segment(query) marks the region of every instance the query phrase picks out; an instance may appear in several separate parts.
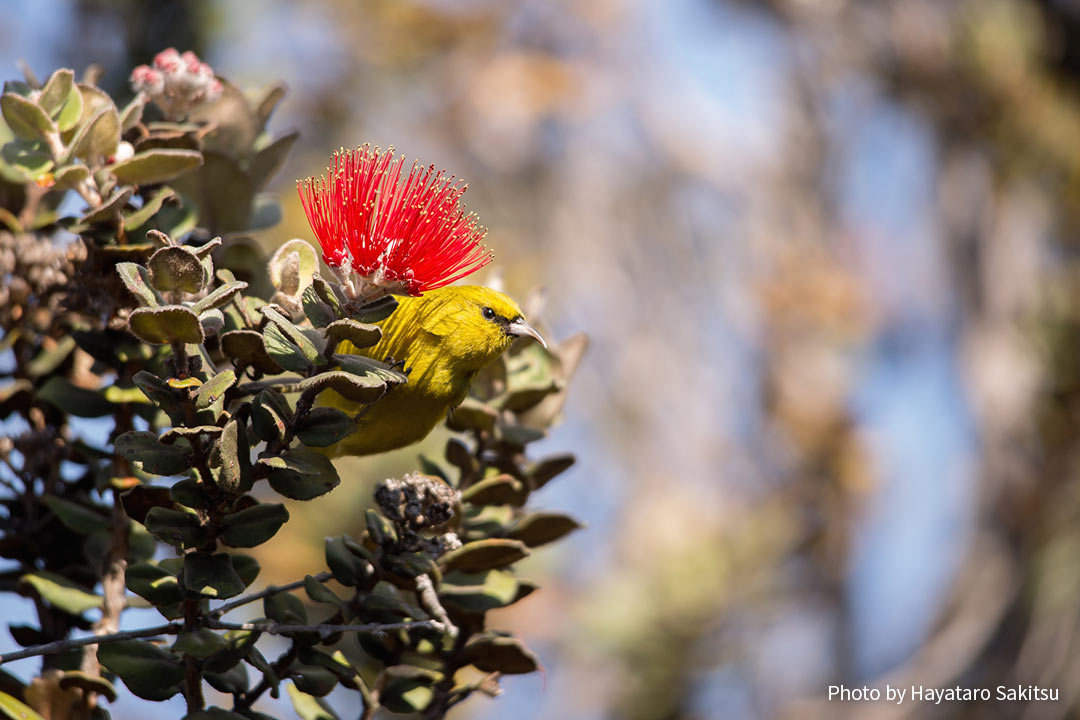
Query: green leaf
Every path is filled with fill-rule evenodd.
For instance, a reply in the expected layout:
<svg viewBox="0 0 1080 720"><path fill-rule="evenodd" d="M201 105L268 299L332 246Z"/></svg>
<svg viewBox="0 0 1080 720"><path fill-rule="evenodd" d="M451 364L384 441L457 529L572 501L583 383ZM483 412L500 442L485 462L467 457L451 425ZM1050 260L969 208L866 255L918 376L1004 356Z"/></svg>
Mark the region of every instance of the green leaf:
<svg viewBox="0 0 1080 720"><path fill-rule="evenodd" d="M380 546L397 542L398 538L394 526L389 520L376 510L372 508L368 508L365 512L365 520L367 531L371 539L375 544Z"/></svg>
<svg viewBox="0 0 1080 720"><path fill-rule="evenodd" d="M55 184L53 189L72 189L80 183L89 179L90 175L90 171L85 165L79 164L73 164L58 169L54 174L54 180Z"/></svg>
<svg viewBox="0 0 1080 720"><path fill-rule="evenodd" d="M104 108L114 107L114 103L108 93L95 86L84 83L77 83L76 86L82 96L82 100L83 110L79 122L80 125L88 121Z"/></svg>
<svg viewBox="0 0 1080 720"><path fill-rule="evenodd" d="M320 351L306 335L289 320L271 306L267 305L262 310L265 317L272 321L272 325L267 327L267 332L273 325L281 330L291 343L298 348L311 366L320 359Z"/></svg>
<svg viewBox="0 0 1080 720"><path fill-rule="evenodd" d="M206 381L198 390L195 397L196 410L206 410L222 399L224 395L236 382L236 374L231 370L224 370Z"/></svg>
<svg viewBox="0 0 1080 720"><path fill-rule="evenodd" d="M303 292L301 298L303 308L306 315L311 322L313 326L319 328L324 327L333 322L337 318L333 310L327 303L323 302L318 293L313 286L309 286Z"/></svg>
<svg viewBox="0 0 1080 720"><path fill-rule="evenodd" d="M268 477L271 487L280 494L295 500L309 500L327 493L340 483L340 479L335 468L329 459L322 455L304 448L294 448L277 457L259 459L261 463L271 467Z"/></svg>
<svg viewBox="0 0 1080 720"><path fill-rule="evenodd" d="M40 597L54 607L74 615L78 615L88 610L101 607L103 601L101 597L86 590L82 587L62 576L46 571L40 570L20 577L20 584L32 587Z"/></svg>
<svg viewBox="0 0 1080 720"><path fill-rule="evenodd" d="M196 293L201 291L209 279L201 260L192 250L184 247L171 246L162 248L153 254L148 262L150 281L155 289L162 292L176 290L191 293Z"/></svg>
<svg viewBox="0 0 1080 720"><path fill-rule="evenodd" d="M498 411L473 398L466 398L461 404L451 410L447 423L448 428L461 432L466 431L477 431L489 433L494 430L498 416Z"/></svg>
<svg viewBox="0 0 1080 720"><path fill-rule="evenodd" d="M257 394L251 406L251 412L253 428L256 434L260 439L269 442L283 438L287 431L293 412L283 394L271 389L264 389Z"/></svg>
<svg viewBox="0 0 1080 720"><path fill-rule="evenodd" d="M115 408L99 393L74 386L65 377L53 376L35 392L35 401L46 402L69 414L81 417L100 417L112 414Z"/></svg>
<svg viewBox="0 0 1080 720"><path fill-rule="evenodd" d="M56 126L45 111L41 107L25 97L12 93L4 93L0 98L0 110L8 126L17 138L29 141L42 140L58 132Z"/></svg>
<svg viewBox="0 0 1080 720"><path fill-rule="evenodd" d="M12 696L4 692L0 692L0 713L11 720L47 720L31 708ZM306 717L301 714L302 720L328 720L326 719L338 720L332 713L324 716L312 715Z"/></svg>
<svg viewBox="0 0 1080 720"><path fill-rule="evenodd" d="M120 214L132 196L134 191L132 187L122 187L114 190L99 206L89 209L80 219L80 224L84 226L97 222L111 222Z"/></svg>
<svg viewBox="0 0 1080 720"><path fill-rule="evenodd" d="M326 668L296 663L292 666L290 673L297 689L310 695L318 697L327 695L335 688L338 682L337 676Z"/></svg>
<svg viewBox="0 0 1080 720"><path fill-rule="evenodd" d="M43 142L32 142L20 140L14 140L4 144L0 153L5 164L15 171L23 182L30 181L36 181L44 177L54 166L50 152Z"/></svg>
<svg viewBox="0 0 1080 720"><path fill-rule="evenodd" d="M287 337L277 324L269 323L263 333L263 341L266 353L272 361L282 368L296 372L303 372L309 369L313 364L301 349Z"/></svg>
<svg viewBox="0 0 1080 720"><path fill-rule="evenodd" d="M246 692L250 687L245 663L238 662L226 671L218 673L205 671L204 675L207 681L214 689L224 693L239 693ZM242 715L220 711L225 715L217 715L224 720L254 720L251 715ZM208 711L212 711L217 708L209 708ZM210 720L216 720L212 715ZM190 720L189 716L184 720Z"/></svg>
<svg viewBox="0 0 1080 720"><path fill-rule="evenodd" d="M133 128L141 121L147 98L144 94L138 94L120 113L122 131L125 133Z"/></svg>
<svg viewBox="0 0 1080 720"><path fill-rule="evenodd" d="M200 152L192 150L156 148L137 153L127 159L107 167L116 177L119 182L139 185L166 182L197 168L203 163L203 157Z"/></svg>
<svg viewBox="0 0 1080 720"><path fill-rule="evenodd" d="M184 556L184 584L190 590L204 596L220 599L230 598L240 594L245 589L245 585L235 570L229 556L223 553L213 554L195 552Z"/></svg>
<svg viewBox="0 0 1080 720"><path fill-rule="evenodd" d="M273 142L259 150L252 158L249 164L248 174L251 178L256 189L263 188L271 177L281 169L294 143L299 137L299 132L293 131L278 138Z"/></svg>
<svg viewBox="0 0 1080 720"><path fill-rule="evenodd" d="M398 307L398 301L392 296L386 296L362 306L351 313L352 319L364 323L376 323L388 317Z"/></svg>
<svg viewBox="0 0 1080 720"><path fill-rule="evenodd" d="M171 428L165 432L160 437L160 441L164 444L168 445L173 444L178 440L182 438L189 438L198 435L213 438L218 437L223 433L223 428L213 425L198 425L190 427L180 426Z"/></svg>
<svg viewBox="0 0 1080 720"><path fill-rule="evenodd" d="M551 480L572 467L576 459L573 454L565 454L550 457L543 460L532 467L528 473L532 479L535 490L546 485Z"/></svg>
<svg viewBox="0 0 1080 720"><path fill-rule="evenodd" d="M211 337L216 335L221 331L225 324L225 318L223 312L215 308L203 311L199 316L200 324L206 337Z"/></svg>
<svg viewBox="0 0 1080 720"><path fill-rule="evenodd" d="M128 567L125 576L126 586L132 592L158 607L180 603L184 598L175 575L150 562L141 562Z"/></svg>
<svg viewBox="0 0 1080 720"><path fill-rule="evenodd" d="M222 531L218 538L225 544L234 547L256 547L273 537L284 523L288 521L290 515L284 505L262 503L223 517Z"/></svg>
<svg viewBox="0 0 1080 720"><path fill-rule="evenodd" d="M314 390L317 394L329 389L333 390L349 400L360 403L366 403L373 402L381 398L385 393L386 383L382 379L372 376L360 376L339 370L332 370L301 380L300 387L302 391Z"/></svg>
<svg viewBox="0 0 1080 720"><path fill-rule="evenodd" d="M70 143L66 159L73 157L88 159L111 156L115 154L120 141L121 129L119 116L115 107L110 102L107 106L103 106L96 110L95 114L79 128Z"/></svg>
<svg viewBox="0 0 1080 720"><path fill-rule="evenodd" d="M78 93L75 86L75 73L71 70L64 69L55 71L45 83L41 90L41 95L38 99L38 106L52 117L55 118L68 99L72 91ZM82 111L82 98L80 94L79 110ZM66 130L63 126L60 130Z"/></svg>
<svg viewBox="0 0 1080 720"><path fill-rule="evenodd" d="M359 596L362 611L361 615L370 621L377 622L394 622L409 618L427 618L426 613L418 607L403 600L398 590L387 581L379 581L371 591Z"/></svg>
<svg viewBox="0 0 1080 720"><path fill-rule="evenodd" d="M116 263L117 271L127 289L145 305L153 308L161 303L161 299L149 284L149 274L143 266L129 262Z"/></svg>
<svg viewBox="0 0 1080 720"><path fill-rule="evenodd" d="M174 391L168 385L165 381L153 374L143 370L135 374L131 380L141 389L148 399L168 414L175 424L182 415L182 410Z"/></svg>
<svg viewBox="0 0 1080 720"><path fill-rule="evenodd" d="M246 587L251 585L258 576L261 571L261 567L256 559L252 556L240 553L230 553L229 556L235 571Z"/></svg>
<svg viewBox="0 0 1080 720"><path fill-rule="evenodd" d="M522 642L515 638L487 632L474 635L468 640L463 651L463 655L467 662L484 672L498 672L504 674L525 674L534 672L540 668L539 658L524 646Z"/></svg>
<svg viewBox="0 0 1080 720"><path fill-rule="evenodd" d="M185 674L184 666L180 658L174 654L143 640L129 640L99 645L97 652L98 660L111 672L120 677L128 688L136 695L144 699L158 701L165 700L179 692L179 684L183 681Z"/></svg>
<svg viewBox="0 0 1080 720"><path fill-rule="evenodd" d="M144 341L155 344L168 344L174 342L189 344L203 343L204 335L197 315L183 305L168 305L154 308L136 308L129 317L129 328L134 335Z"/></svg>
<svg viewBox="0 0 1080 720"><path fill-rule="evenodd" d="M83 109L83 100L81 92L77 88L73 87L66 100L55 116L55 121L61 133L66 133L74 129L80 121Z"/></svg>
<svg viewBox="0 0 1080 720"><path fill-rule="evenodd" d="M292 297L300 297L302 293L312 282L312 277L319 269L319 255L309 243L299 239L293 239L280 246L269 261L268 268L271 282L274 288Z"/></svg>
<svg viewBox="0 0 1080 720"><path fill-rule="evenodd" d="M248 229L255 190L249 177L240 167L238 160L218 152L208 150L203 153L203 166L195 171L184 175L172 184L198 208L199 223L213 235L221 235Z"/></svg>
<svg viewBox="0 0 1080 720"><path fill-rule="evenodd" d="M347 605L343 599L338 596L328 587L310 575L306 575L304 579L304 585L305 591L310 599L314 602L334 605L343 612L345 612Z"/></svg>
<svg viewBox="0 0 1080 720"><path fill-rule="evenodd" d="M339 718L323 700L303 692L291 684L286 687L291 702L295 711L301 720L339 720Z"/></svg>
<svg viewBox="0 0 1080 720"><path fill-rule="evenodd" d="M356 348L360 349L376 345L382 337L382 330L378 325L362 323L351 319L342 319L333 322L326 327L325 331L329 339L334 342L348 341Z"/></svg>
<svg viewBox="0 0 1080 720"><path fill-rule="evenodd" d="M264 345L262 334L254 330L242 329L226 332L221 337L221 345L223 353L237 364L249 366L260 372L268 374L277 374L283 369L270 358Z"/></svg>
<svg viewBox="0 0 1080 720"><path fill-rule="evenodd" d="M529 555L528 547L519 540L495 538L490 538L467 543L441 557L440 562L447 570L460 570L466 572L477 572L507 566Z"/></svg>
<svg viewBox="0 0 1080 720"><path fill-rule="evenodd" d="M531 548L537 547L557 540L576 530L585 527L580 522L568 515L550 512L537 512L520 519L513 527L509 533L510 537L521 541Z"/></svg>
<svg viewBox="0 0 1080 720"><path fill-rule="evenodd" d="M388 384L401 384L407 382L407 376L403 373L392 369L385 363L360 355L338 353L333 356L334 361L338 363L341 370L358 376L378 378Z"/></svg>
<svg viewBox="0 0 1080 720"><path fill-rule="evenodd" d="M246 428L234 418L226 424L221 436L214 447L212 459L215 465L221 468L217 481L218 486L232 495L239 495L250 491L254 482L250 457L250 451Z"/></svg>
<svg viewBox="0 0 1080 720"><path fill-rule="evenodd" d="M339 410L328 407L317 407L310 410L297 428L296 435L304 445L311 447L327 447L341 440L355 430L355 424L350 416Z"/></svg>
<svg viewBox="0 0 1080 720"><path fill-rule="evenodd" d="M173 484L169 489L170 497L174 502L189 508L196 509L205 509L207 505L207 498L203 490L202 483L194 478L185 478Z"/></svg>
<svg viewBox="0 0 1080 720"><path fill-rule="evenodd" d="M229 644L223 636L207 628L202 628L183 632L179 634L171 649L175 652L190 655L199 659L204 659L217 652L228 648Z"/></svg>
<svg viewBox="0 0 1080 720"><path fill-rule="evenodd" d="M148 473L167 476L179 474L189 469L191 465L188 449L177 444L171 445L162 444L155 433L147 431L130 431L118 437L115 443L115 452L134 464L141 470Z"/></svg>
<svg viewBox="0 0 1080 720"><path fill-rule="evenodd" d="M334 286L329 283L317 274L312 277L312 287L318 298L329 307L335 316L340 316L343 311L342 303L346 301L339 287L336 291Z"/></svg>
<svg viewBox="0 0 1080 720"><path fill-rule="evenodd" d="M78 533L87 534L110 527L110 520L99 509L62 499L54 495L47 495L42 498L42 502L59 517L63 524Z"/></svg>
<svg viewBox="0 0 1080 720"><path fill-rule="evenodd" d="M518 598L519 583L510 573L500 570L490 570L485 573L473 574L456 571L445 575L438 591L439 598L445 605L471 613L482 613L514 603Z"/></svg>
<svg viewBox="0 0 1080 720"><path fill-rule="evenodd" d="M259 632L247 630L234 630L226 632L223 636L225 647L205 660L202 667L205 671L224 674L255 650L255 644L260 636ZM246 675L242 680L246 684Z"/></svg>
<svg viewBox="0 0 1080 720"><path fill-rule="evenodd" d="M145 200L141 208L129 213L124 216L123 224L125 231L130 232L140 227L150 220L159 211L166 200L175 197L175 191L168 187L159 187L151 197Z"/></svg>
<svg viewBox="0 0 1080 720"><path fill-rule="evenodd" d="M395 713L411 713L422 712L427 708L434 696L433 685L443 676L433 671L411 665L396 665L385 668L380 674L377 683L380 704L386 709Z"/></svg>
<svg viewBox="0 0 1080 720"><path fill-rule="evenodd" d="M218 287L194 304L192 308L194 312L199 313L212 308L218 308L230 302L239 293L246 289L249 285L245 282L235 281L223 285Z"/></svg>
<svg viewBox="0 0 1080 720"><path fill-rule="evenodd" d="M357 553L350 550L350 544L366 553L368 552L348 536L333 538L325 538L325 554L327 566L337 581L346 586L357 586L365 583L374 573L373 559Z"/></svg>
<svg viewBox="0 0 1080 720"><path fill-rule="evenodd" d="M279 592L264 598L264 613L267 618L284 625L308 625L308 617L303 604L299 599L287 592Z"/></svg>
<svg viewBox="0 0 1080 720"><path fill-rule="evenodd" d="M253 583L262 570L258 560L250 555L245 555L242 553L229 553L229 558L232 562L232 569L236 571L245 588Z"/></svg>
<svg viewBox="0 0 1080 720"><path fill-rule="evenodd" d="M206 544L209 539L205 529L201 526L197 517L190 513L168 509L160 506L151 508L146 516L144 524L147 530L162 541L179 548L189 548L200 547Z"/></svg>
<svg viewBox="0 0 1080 720"><path fill-rule="evenodd" d="M528 495L525 485L510 475L502 474L481 481L471 486L462 492L461 498L463 503L470 503L476 505L502 505L509 504L519 506L524 503Z"/></svg>

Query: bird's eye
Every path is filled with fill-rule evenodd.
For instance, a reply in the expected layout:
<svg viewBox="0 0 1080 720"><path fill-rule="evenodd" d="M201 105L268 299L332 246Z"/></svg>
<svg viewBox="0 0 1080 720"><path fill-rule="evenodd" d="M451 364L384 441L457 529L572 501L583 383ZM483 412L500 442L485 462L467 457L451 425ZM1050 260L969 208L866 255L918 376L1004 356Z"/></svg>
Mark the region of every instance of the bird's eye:
<svg viewBox="0 0 1080 720"><path fill-rule="evenodd" d="M485 319L492 320L496 317L496 313L492 308L488 307L484 307L482 310L482 314Z"/></svg>

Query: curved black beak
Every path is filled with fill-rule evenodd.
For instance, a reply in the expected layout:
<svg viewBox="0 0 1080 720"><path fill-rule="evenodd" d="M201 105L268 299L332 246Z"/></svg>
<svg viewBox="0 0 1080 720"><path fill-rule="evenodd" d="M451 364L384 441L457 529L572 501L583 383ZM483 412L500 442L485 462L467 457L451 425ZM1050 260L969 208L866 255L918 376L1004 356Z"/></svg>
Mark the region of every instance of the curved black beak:
<svg viewBox="0 0 1080 720"><path fill-rule="evenodd" d="M530 337L534 339L547 349L547 343L539 332L522 318L519 317L509 323L506 327L506 332L511 335L522 337Z"/></svg>

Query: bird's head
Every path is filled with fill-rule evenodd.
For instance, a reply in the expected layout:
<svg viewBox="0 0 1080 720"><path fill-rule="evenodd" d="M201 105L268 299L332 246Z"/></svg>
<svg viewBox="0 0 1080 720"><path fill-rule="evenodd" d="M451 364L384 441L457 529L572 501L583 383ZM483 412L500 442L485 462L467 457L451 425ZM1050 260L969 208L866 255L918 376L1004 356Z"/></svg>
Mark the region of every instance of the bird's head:
<svg viewBox="0 0 1080 720"><path fill-rule="evenodd" d="M437 332L450 347L452 353L477 369L486 365L499 356L519 337L533 338L546 348L546 343L540 333L526 321L519 306L505 294L483 286L452 286L425 293L421 300L427 299L439 308L433 313L438 319L435 323L440 327Z"/></svg>

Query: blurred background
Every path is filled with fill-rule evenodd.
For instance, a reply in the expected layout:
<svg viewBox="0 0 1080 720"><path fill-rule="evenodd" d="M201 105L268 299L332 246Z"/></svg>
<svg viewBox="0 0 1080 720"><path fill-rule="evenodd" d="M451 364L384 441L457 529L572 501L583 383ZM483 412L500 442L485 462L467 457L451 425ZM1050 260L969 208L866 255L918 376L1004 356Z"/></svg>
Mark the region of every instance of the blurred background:
<svg viewBox="0 0 1080 720"><path fill-rule="evenodd" d="M506 678L503 698L465 702L453 718L595 719L918 717L1058 718L1080 713L1080 129L1080 4L1066 0L770 0L345 0L201 2L10 0L0 7L0 69L14 79L21 58L42 78L56 67L104 66L103 87L123 92L130 69L166 46L195 51L230 81L253 92L281 78L291 89L271 127L303 134L275 187L284 205L284 222L256 239L268 250L293 237L311 238L292 180L323 171L334 148L370 142L447 169L470 182L465 199L489 229L499 274L480 277L523 299L536 286L546 287L545 327L556 340L584 330L593 341L569 394L564 420L541 449L577 453L579 465L536 497L546 508L570 511L590 527L534 555L521 569L543 589L496 618L541 654L547 675ZM373 481L415 468L417 451L439 451L446 434L395 455L341 466L346 482L328 497L295 508L291 524L264 548L262 582L288 582L322 562L322 537L358 529ZM827 702L829 684L853 686L1040 686L1060 689L1061 702L930 705ZM138 718L142 705L120 701L112 716ZM359 714L348 696L330 698L344 718ZM261 708L288 717L287 705Z"/></svg>

